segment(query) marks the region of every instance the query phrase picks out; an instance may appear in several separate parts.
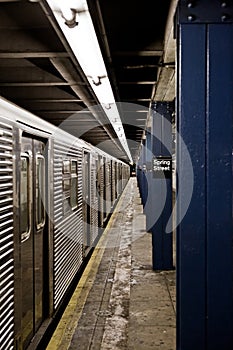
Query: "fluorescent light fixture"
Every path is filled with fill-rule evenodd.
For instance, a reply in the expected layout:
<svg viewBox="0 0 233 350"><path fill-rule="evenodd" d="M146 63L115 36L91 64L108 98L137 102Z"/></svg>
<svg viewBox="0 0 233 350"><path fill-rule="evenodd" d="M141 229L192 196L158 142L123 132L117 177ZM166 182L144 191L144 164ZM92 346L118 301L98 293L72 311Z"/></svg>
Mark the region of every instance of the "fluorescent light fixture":
<svg viewBox="0 0 233 350"><path fill-rule="evenodd" d="M65 23L69 28L73 28L77 25L79 24L78 19L78 13L73 9L69 9L66 8L62 9L62 17L64 18L65 22ZM63 6L64 8L64 5Z"/></svg>
<svg viewBox="0 0 233 350"><path fill-rule="evenodd" d="M132 158L128 146L120 116L116 104L101 52L86 0L46 0L52 11L65 37L78 61L90 84L99 102L102 106L130 160L132 163ZM119 127L121 128L119 132Z"/></svg>

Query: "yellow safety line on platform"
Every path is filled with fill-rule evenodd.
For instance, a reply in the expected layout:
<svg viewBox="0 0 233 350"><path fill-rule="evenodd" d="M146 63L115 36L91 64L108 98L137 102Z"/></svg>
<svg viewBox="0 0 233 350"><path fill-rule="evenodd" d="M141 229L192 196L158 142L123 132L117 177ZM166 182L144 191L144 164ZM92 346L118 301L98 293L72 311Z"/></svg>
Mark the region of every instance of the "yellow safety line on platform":
<svg viewBox="0 0 233 350"><path fill-rule="evenodd" d="M106 237L109 229L118 211L117 209L121 205L124 196L121 196L112 215L111 216L109 221L89 261L69 302L48 345L46 350L65 350L69 349L73 335L76 329L84 307L86 300L93 285L106 245L107 241ZM130 182L129 180L123 192L124 193Z"/></svg>

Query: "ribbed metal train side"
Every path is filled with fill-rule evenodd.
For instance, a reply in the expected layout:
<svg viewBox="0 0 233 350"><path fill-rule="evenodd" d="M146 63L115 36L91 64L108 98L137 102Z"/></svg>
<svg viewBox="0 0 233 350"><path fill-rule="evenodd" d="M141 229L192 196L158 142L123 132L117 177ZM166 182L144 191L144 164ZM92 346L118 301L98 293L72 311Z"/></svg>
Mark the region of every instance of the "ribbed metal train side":
<svg viewBox="0 0 233 350"><path fill-rule="evenodd" d="M103 158L102 156L98 156L98 160L97 177L97 191L99 206L98 219L99 227L103 227L104 221L104 185L103 166Z"/></svg>
<svg viewBox="0 0 233 350"><path fill-rule="evenodd" d="M0 350L9 350L25 348L29 345L36 348L41 339L41 334L47 329L49 322L62 305L67 292L87 257L89 251L95 244L116 199L121 193L116 187L120 181L118 167L122 166L120 162L91 145L62 132L58 133L55 128L5 101L1 108L0 125Z"/></svg>
<svg viewBox="0 0 233 350"><path fill-rule="evenodd" d="M98 159L96 154L91 154L90 165L91 168L90 171L91 180L90 185L91 186L90 191L91 194L90 199L90 220L91 224L90 231L91 233L90 246L94 246L93 245L96 240L98 236L99 231L98 226L98 207L97 186L97 180L96 182L97 176L97 171L98 165L97 161Z"/></svg>
<svg viewBox="0 0 233 350"><path fill-rule="evenodd" d="M4 123L0 123L0 302L0 349L8 350L13 349L14 345L14 257L13 253L14 247L13 222L13 132L12 127Z"/></svg>
<svg viewBox="0 0 233 350"><path fill-rule="evenodd" d="M56 308L62 299L72 280L78 271L83 261L83 231L82 208L82 150L77 147L73 148L60 142L55 142L54 147L54 307ZM74 175L75 169L71 169L75 167L75 162L77 162L77 206L72 209L72 199L68 194L69 190L73 192L72 183L72 176Z"/></svg>
<svg viewBox="0 0 233 350"><path fill-rule="evenodd" d="M124 189L127 183L130 176L129 167L125 165L123 165L122 168L122 190Z"/></svg>
<svg viewBox="0 0 233 350"><path fill-rule="evenodd" d="M118 165L118 195L120 195L123 189L122 182L122 165L120 162Z"/></svg>
<svg viewBox="0 0 233 350"><path fill-rule="evenodd" d="M111 162L111 197L112 205L114 205L116 199L116 195L115 180L116 175L115 172L115 163L112 159Z"/></svg>
<svg viewBox="0 0 233 350"><path fill-rule="evenodd" d="M105 159L104 167L105 167L104 175L105 175L104 179L105 193L105 198L104 196L105 202L105 208L106 216L108 216L111 210L111 184L110 179L111 181L110 166L110 161L109 159Z"/></svg>
<svg viewBox="0 0 233 350"><path fill-rule="evenodd" d="M119 182L118 175L118 163L116 162L114 163L115 173L115 180L114 178L115 184L115 196L117 200L119 195L118 192L118 180Z"/></svg>

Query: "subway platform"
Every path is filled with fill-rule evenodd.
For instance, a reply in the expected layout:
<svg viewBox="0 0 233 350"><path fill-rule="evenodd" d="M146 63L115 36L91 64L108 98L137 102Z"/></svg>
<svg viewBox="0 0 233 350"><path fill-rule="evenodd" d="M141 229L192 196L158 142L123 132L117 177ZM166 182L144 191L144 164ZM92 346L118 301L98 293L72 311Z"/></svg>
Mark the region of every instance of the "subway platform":
<svg viewBox="0 0 233 350"><path fill-rule="evenodd" d="M152 251L151 234L145 231L146 224L136 179L131 177L89 261L70 301L46 349L49 350L64 349L75 350L121 350L125 349L134 350L149 350L154 349L175 350L176 346L175 285L175 270L169 271L152 271Z"/></svg>

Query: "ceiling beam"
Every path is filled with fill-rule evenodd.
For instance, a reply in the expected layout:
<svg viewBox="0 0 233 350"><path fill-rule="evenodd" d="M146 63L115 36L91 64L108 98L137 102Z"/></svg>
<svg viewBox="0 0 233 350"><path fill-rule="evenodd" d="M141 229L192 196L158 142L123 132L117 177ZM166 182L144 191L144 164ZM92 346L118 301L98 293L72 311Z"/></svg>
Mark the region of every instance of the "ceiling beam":
<svg viewBox="0 0 233 350"><path fill-rule="evenodd" d="M76 109L78 110L36 110L30 109L33 111L31 112L36 112L48 114L55 114L53 113L60 114L72 114L72 115L80 112L81 110ZM93 121L96 121L94 118Z"/></svg>
<svg viewBox="0 0 233 350"><path fill-rule="evenodd" d="M45 99L33 98L24 98L19 100L22 102L39 103L55 103L53 104L60 103L76 103L84 102L80 99L71 99L73 98L67 99L49 99L43 98ZM17 100L16 98L15 100Z"/></svg>
<svg viewBox="0 0 233 350"><path fill-rule="evenodd" d="M163 50L144 50L140 51L117 51L113 52L113 55L118 56L162 56L163 52Z"/></svg>
<svg viewBox="0 0 233 350"><path fill-rule="evenodd" d="M37 86L41 87L52 86L69 86L70 84L66 82L22 82L18 83L10 82L1 82L0 85L2 87L32 87ZM84 85L84 83L81 83L81 85Z"/></svg>
<svg viewBox="0 0 233 350"><path fill-rule="evenodd" d="M124 85L152 85L156 84L156 81L120 81L119 84Z"/></svg>
<svg viewBox="0 0 233 350"><path fill-rule="evenodd" d="M9 58L14 59L23 58L27 59L28 58L60 58L69 57L69 54L66 52L38 52L32 51L34 52L1 52L0 55L0 59L3 58Z"/></svg>
<svg viewBox="0 0 233 350"><path fill-rule="evenodd" d="M152 100L150 98L146 99L148 98L132 98L134 99L130 98L132 99L127 99L126 101L126 99L122 101L127 102L135 101L148 102Z"/></svg>

